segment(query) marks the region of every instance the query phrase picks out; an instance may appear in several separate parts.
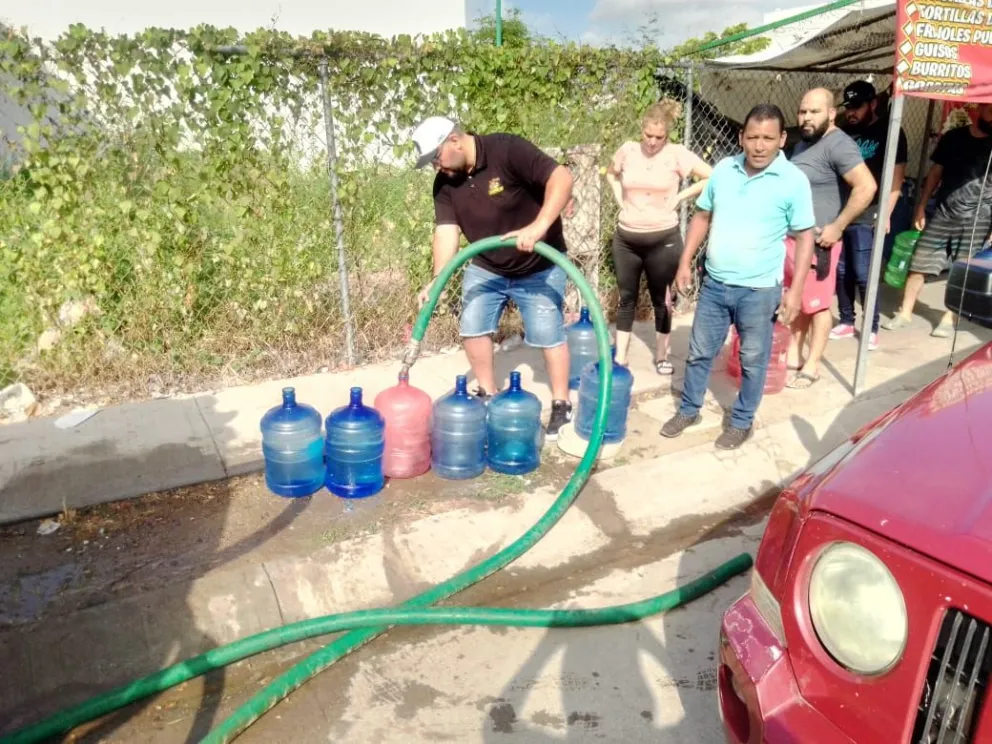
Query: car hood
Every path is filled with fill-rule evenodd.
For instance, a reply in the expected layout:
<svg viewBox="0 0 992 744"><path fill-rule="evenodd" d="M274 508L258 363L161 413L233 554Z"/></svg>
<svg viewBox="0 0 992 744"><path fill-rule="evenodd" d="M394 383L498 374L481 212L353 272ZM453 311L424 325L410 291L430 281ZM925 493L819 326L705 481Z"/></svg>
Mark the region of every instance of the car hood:
<svg viewBox="0 0 992 744"><path fill-rule="evenodd" d="M915 395L863 437L850 456L842 461L810 496L809 508L832 513L992 584L992 344L987 344Z"/></svg>

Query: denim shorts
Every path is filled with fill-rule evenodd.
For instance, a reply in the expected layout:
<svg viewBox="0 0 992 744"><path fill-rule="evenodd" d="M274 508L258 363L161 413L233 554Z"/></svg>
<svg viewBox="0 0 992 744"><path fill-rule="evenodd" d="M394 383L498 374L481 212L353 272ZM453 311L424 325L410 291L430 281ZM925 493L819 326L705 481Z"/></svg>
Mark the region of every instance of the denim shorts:
<svg viewBox="0 0 992 744"><path fill-rule="evenodd" d="M460 336L465 337L478 337L495 333L507 301L512 300L519 309L523 320L526 344L538 348L553 348L566 342L563 310L566 285L566 274L558 265L531 275L516 277L503 277L471 263L467 266L463 275L462 309L460 320Z"/></svg>

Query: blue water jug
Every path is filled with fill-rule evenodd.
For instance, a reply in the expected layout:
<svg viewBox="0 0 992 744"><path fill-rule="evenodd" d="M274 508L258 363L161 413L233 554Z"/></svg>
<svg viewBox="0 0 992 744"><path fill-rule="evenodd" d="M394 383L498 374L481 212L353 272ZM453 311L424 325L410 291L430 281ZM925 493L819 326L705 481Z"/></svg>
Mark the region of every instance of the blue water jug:
<svg viewBox="0 0 992 744"><path fill-rule="evenodd" d="M606 445L622 442L626 435L627 419L632 394L633 376L629 369L612 362L612 391L606 430L603 441ZM589 364L583 369L579 391L578 408L575 421L575 431L580 438L586 441L590 440L600 386L600 361ZM615 359L615 346L612 350Z"/></svg>
<svg viewBox="0 0 992 744"><path fill-rule="evenodd" d="M350 393L350 403L333 411L327 418L325 424L326 434L325 451L327 468L326 475L326 486L331 493L344 498L364 498L378 493L384 486L383 462L385 422L383 416L373 408L362 404L362 387L352 387Z"/></svg>
<svg viewBox="0 0 992 744"><path fill-rule="evenodd" d="M512 371L509 388L493 396L488 405L487 436L487 465L495 472L513 475L521 475L537 469L540 463L541 423L541 404L536 395L522 389L520 372Z"/></svg>
<svg viewBox="0 0 992 744"><path fill-rule="evenodd" d="M487 407L480 399L467 393L467 376L459 375L453 392L437 400L433 405L431 428L431 467L440 478L455 480L477 477L484 472L486 464L485 458L487 427Z"/></svg>
<svg viewBox="0 0 992 744"><path fill-rule="evenodd" d="M579 389L582 371L589 362L595 362L598 356L597 338L594 325L591 321L588 307L581 307L579 320L567 328L567 344L570 357L569 374L569 389L574 390Z"/></svg>
<svg viewBox="0 0 992 744"><path fill-rule="evenodd" d="M267 411L260 421L266 486L275 494L287 497L303 497L313 494L323 486L325 472L321 416L315 408L305 404L297 403L293 386L282 390L283 403Z"/></svg>

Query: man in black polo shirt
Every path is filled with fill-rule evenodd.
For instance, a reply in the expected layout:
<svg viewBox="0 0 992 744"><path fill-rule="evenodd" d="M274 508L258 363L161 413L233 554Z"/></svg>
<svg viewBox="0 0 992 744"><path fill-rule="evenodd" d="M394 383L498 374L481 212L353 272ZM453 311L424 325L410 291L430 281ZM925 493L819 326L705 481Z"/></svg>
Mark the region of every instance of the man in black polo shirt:
<svg viewBox="0 0 992 744"><path fill-rule="evenodd" d="M477 135L466 132L444 117L430 117L418 126L412 135L418 154L417 168L432 164L437 172L433 189L436 226L433 241L433 269L435 278L459 248L461 233L471 242L494 236L516 239L516 245L478 255L464 270L460 334L478 386L476 394L486 399L498 390L494 375L494 350L492 338L508 300L513 300L523 318L526 344L543 349L553 400L551 415L546 431L548 439L555 439L561 426L571 419L571 405L568 400L569 359L563 313L566 276L563 270L533 251L536 243L542 241L564 253L566 249L560 215L570 200L573 180L569 171L522 137L508 134ZM430 285L420 295L421 305L426 299Z"/></svg>

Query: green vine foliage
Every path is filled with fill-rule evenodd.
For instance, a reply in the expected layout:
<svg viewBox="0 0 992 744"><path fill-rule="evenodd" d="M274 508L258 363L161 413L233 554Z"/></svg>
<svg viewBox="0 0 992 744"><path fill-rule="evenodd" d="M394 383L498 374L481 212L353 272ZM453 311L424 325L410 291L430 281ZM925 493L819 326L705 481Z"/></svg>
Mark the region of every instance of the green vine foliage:
<svg viewBox="0 0 992 744"><path fill-rule="evenodd" d="M654 71L664 60L657 50L598 49L550 42L500 49L462 32L390 40L359 33L317 33L307 40L265 30L242 36L231 30L203 27L187 31L153 29L131 36L109 36L75 24L50 46L8 29L0 38L0 75L11 98L31 115L14 142L14 164L0 184L0 377L20 377L42 392L93 383L143 386L150 374L195 386L202 375L246 377L298 371L341 360L343 341L335 233L328 181L319 65L325 60L333 116L344 233L359 353L366 358L396 347L415 311L414 296L429 275L432 216L429 173L410 171L409 129L421 118L432 113L453 116L473 131L514 131L550 148L599 143L606 158L623 139L636 135L638 114L657 99ZM90 303L81 320L59 318L67 302ZM39 337L54 329L59 341L38 347Z"/></svg>

